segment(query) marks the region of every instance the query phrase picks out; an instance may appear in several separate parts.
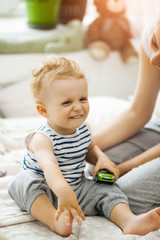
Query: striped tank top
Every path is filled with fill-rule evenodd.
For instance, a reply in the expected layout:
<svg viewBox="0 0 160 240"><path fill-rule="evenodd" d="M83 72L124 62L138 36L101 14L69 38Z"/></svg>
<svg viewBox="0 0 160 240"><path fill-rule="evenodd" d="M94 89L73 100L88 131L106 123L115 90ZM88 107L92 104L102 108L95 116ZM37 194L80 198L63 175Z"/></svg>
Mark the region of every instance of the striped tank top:
<svg viewBox="0 0 160 240"><path fill-rule="evenodd" d="M73 185L81 181L81 180L84 175L85 162L87 150L91 142L92 137L90 129L88 123L84 122L76 131L75 133L68 135L62 135L58 133L53 129L46 123L42 125L37 129L31 133L25 138L25 142L26 148L31 137L35 132L39 132L50 138L53 144L53 152L56 158L59 165L61 171L64 176L65 180L71 185ZM22 168L25 170L29 170L34 171L43 176L44 176L43 172L38 163L33 153L26 149L26 152L24 156L23 164Z"/></svg>

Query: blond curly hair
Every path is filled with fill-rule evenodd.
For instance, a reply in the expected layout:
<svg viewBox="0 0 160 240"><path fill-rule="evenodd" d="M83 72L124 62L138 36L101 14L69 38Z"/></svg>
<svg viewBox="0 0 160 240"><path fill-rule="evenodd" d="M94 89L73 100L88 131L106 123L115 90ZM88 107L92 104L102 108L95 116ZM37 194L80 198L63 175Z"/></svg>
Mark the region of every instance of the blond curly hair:
<svg viewBox="0 0 160 240"><path fill-rule="evenodd" d="M64 57L52 56L48 56L43 60L41 64L36 67L32 70L32 75L30 84L32 93L34 98L37 103L41 100L41 91L45 85L49 85L50 84L54 81L58 79L64 79L69 77L73 77L77 79L85 78L84 74L81 70L77 63L76 63L72 60L68 59Z"/></svg>

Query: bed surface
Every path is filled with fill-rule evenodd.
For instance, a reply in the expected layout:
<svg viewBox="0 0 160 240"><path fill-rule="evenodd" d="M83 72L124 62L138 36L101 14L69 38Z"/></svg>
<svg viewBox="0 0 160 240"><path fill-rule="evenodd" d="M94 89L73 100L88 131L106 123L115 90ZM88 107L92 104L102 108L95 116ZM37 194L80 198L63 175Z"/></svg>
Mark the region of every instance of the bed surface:
<svg viewBox="0 0 160 240"><path fill-rule="evenodd" d="M38 126L43 120L41 117L24 117L22 118L16 118L0 119L0 171L6 172L6 176L0 177L0 233L10 240L34 240L36 239L43 240L47 239L58 240L66 239L71 240L95 240L99 239L122 240L156 240L160 239L160 230L150 233L145 236L129 235L124 235L120 229L114 224L103 217L96 216L94 217L87 217L85 222L83 222L82 226L78 226L74 221L73 226L73 232L68 238L63 238L52 232L45 226L33 218L27 212L22 212L9 195L7 189L8 184L19 171L24 152L23 141L24 138L27 133ZM90 101L90 106L91 110L87 121L91 124L92 131L94 132L103 127L130 104L128 101L109 97L99 98L93 97ZM0 240L2 240L3 236L0 236Z"/></svg>

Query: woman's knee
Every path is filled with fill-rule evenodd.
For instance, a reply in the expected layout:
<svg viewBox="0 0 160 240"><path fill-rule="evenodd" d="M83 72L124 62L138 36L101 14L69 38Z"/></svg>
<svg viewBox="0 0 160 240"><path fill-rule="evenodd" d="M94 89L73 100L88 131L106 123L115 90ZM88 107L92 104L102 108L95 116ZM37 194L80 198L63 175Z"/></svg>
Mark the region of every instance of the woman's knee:
<svg viewBox="0 0 160 240"><path fill-rule="evenodd" d="M131 207L135 214L136 213L142 213L150 210L160 205L160 173L159 175L160 169L160 158L157 158L138 167L129 172L123 176L119 179L118 179L117 183L122 190L127 196Z"/></svg>
<svg viewBox="0 0 160 240"><path fill-rule="evenodd" d="M126 161L133 157L142 153L143 151L139 146L132 143L133 142L128 142L126 141L124 142L119 144L103 152L109 157L109 159L112 161L116 164L118 164Z"/></svg>

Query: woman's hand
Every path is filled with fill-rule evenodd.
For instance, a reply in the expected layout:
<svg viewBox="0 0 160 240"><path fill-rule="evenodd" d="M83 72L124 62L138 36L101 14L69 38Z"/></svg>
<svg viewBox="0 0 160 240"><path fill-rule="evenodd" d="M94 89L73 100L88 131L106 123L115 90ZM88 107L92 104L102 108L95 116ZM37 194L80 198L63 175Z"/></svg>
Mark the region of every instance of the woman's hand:
<svg viewBox="0 0 160 240"><path fill-rule="evenodd" d="M78 224L79 225L83 224L82 223L81 218L84 222L85 218L85 216L78 203L76 195L73 190L69 187L69 189L64 189L64 190L61 195L58 199L58 208L56 212L55 219L57 221L62 213L64 213L65 217L65 221L66 225L71 225L74 217Z"/></svg>
<svg viewBox="0 0 160 240"><path fill-rule="evenodd" d="M159 143L145 151L138 155L128 160L117 165L117 167L119 170L120 176L121 176L132 170L134 168L144 164L160 156L160 143Z"/></svg>
<svg viewBox="0 0 160 240"><path fill-rule="evenodd" d="M99 157L94 169L93 174L95 176L97 174L98 170L102 169L106 169L113 173L115 177L116 181L119 177L119 170L117 166L102 152Z"/></svg>

